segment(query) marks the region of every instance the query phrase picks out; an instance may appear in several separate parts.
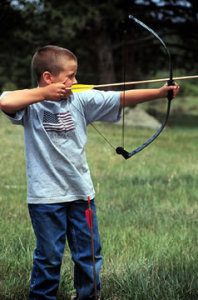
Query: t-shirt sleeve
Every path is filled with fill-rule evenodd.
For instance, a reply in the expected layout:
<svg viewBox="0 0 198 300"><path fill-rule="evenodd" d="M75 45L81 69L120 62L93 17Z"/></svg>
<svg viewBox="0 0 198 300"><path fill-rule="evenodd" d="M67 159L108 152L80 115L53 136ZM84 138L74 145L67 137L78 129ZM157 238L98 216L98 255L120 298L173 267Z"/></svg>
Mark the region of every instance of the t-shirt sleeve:
<svg viewBox="0 0 198 300"><path fill-rule="evenodd" d="M114 122L119 121L120 117L121 106L120 105L120 92L114 91L98 91L94 90L92 91L86 92L86 97L84 97L82 92L81 98L85 111L85 116L88 124L89 123L97 121L101 121Z"/></svg>
<svg viewBox="0 0 198 300"><path fill-rule="evenodd" d="M25 112L26 109L21 109L23 110L20 110L13 114L10 114L2 110L2 111L11 122L16 125L23 125L23 119ZM0 102L2 98L8 93L10 92L3 92L0 97Z"/></svg>

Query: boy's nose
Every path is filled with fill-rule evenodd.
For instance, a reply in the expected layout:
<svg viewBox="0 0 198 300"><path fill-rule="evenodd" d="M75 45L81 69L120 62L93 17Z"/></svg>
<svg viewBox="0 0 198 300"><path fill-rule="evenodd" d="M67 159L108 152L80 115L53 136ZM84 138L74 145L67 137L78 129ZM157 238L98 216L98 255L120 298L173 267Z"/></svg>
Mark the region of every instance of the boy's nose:
<svg viewBox="0 0 198 300"><path fill-rule="evenodd" d="M74 77L73 84L77 84L77 79L75 78Z"/></svg>

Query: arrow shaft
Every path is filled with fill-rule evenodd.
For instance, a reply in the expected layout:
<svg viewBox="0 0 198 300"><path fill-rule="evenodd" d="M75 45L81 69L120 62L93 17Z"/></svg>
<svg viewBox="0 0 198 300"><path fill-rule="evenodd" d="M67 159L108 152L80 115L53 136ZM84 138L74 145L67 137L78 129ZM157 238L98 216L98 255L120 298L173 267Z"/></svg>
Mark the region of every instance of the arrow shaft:
<svg viewBox="0 0 198 300"><path fill-rule="evenodd" d="M98 88L111 86L115 86L130 85L135 85L147 83L151 83L164 82L168 80L170 78L163 78L159 79L145 80L138 81L122 82L117 83L105 84L94 85L94 88ZM174 77L173 80L181 80L194 79L198 78L198 75L194 75L190 76L186 76Z"/></svg>

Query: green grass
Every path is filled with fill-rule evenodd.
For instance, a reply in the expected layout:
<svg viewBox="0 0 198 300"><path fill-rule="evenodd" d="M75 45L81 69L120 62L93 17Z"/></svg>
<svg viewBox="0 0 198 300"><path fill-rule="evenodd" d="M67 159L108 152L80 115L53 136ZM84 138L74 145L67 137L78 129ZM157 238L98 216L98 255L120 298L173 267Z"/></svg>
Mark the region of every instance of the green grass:
<svg viewBox="0 0 198 300"><path fill-rule="evenodd" d="M169 121L169 126L173 127L174 126L179 127L177 126L184 127L197 127L198 125L198 112L197 97L193 96L187 96L183 95L177 100L172 100L171 107L171 111ZM144 103L142 106L152 115L161 120L163 119L166 112L166 101L151 101L153 102ZM197 91L198 93L198 90L196 86Z"/></svg>
<svg viewBox="0 0 198 300"><path fill-rule="evenodd" d="M188 127L167 128L161 137L146 150L126 161L118 156L114 152L100 137L93 129L89 129L89 142L87 147L88 157L97 194L96 200L98 211L99 224L103 246L104 266L101 275L103 286L102 298L106 300L151 300L155 299L164 300L193 300L198 299L198 285L197 281L198 267L197 263L198 245L197 241L198 181L197 148L198 134L196 126ZM0 168L0 299L7 300L20 300L27 299L32 260L32 254L35 242L27 211L26 200L26 186L22 128L10 125L4 116L0 115L0 151L1 155ZM59 300L68 300L73 288L72 277L72 264L70 260L70 254L67 249L65 253L62 269L62 278L59 293ZM126 148L130 149L140 144L151 134L150 130L127 127L126 132ZM120 142L120 130L117 126L100 124L99 128L116 147Z"/></svg>

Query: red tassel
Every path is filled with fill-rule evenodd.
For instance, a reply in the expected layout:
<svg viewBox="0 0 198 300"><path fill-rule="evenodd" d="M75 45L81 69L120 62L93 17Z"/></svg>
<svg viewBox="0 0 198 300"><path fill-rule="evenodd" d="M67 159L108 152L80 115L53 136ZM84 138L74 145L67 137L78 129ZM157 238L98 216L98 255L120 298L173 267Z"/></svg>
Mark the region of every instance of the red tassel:
<svg viewBox="0 0 198 300"><path fill-rule="evenodd" d="M92 227L92 221L93 213L91 209L91 200L89 195L88 198L88 209L86 209L85 214L87 222L88 225L91 230Z"/></svg>
<svg viewBox="0 0 198 300"><path fill-rule="evenodd" d="M92 228L92 212L90 208L88 208L85 212L87 222L90 229Z"/></svg>

